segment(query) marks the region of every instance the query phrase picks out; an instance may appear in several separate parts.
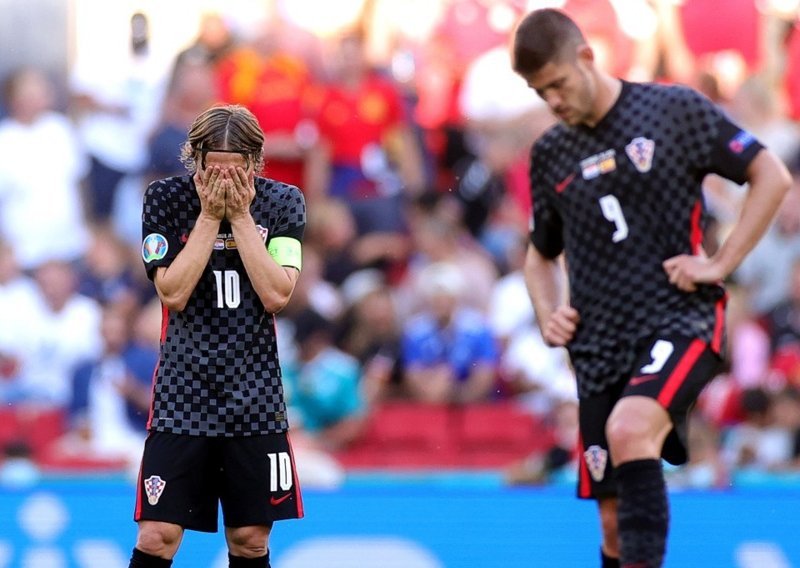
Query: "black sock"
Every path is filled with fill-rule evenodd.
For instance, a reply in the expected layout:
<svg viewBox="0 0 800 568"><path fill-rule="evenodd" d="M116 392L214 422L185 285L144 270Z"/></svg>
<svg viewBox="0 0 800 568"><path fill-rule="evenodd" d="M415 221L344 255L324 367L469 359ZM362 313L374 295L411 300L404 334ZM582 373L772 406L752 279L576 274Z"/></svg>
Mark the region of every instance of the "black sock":
<svg viewBox="0 0 800 568"><path fill-rule="evenodd" d="M270 568L269 557L269 552L265 556L254 558L247 558L235 556L229 553L228 557L229 559L229 568Z"/></svg>
<svg viewBox="0 0 800 568"><path fill-rule="evenodd" d="M643 459L623 463L616 467L616 475L619 501L618 512L618 523L621 555L620 566L634 566L644 568L661 568L664 556L669 523L669 508L661 461L656 459Z"/></svg>
<svg viewBox="0 0 800 568"><path fill-rule="evenodd" d="M172 560L158 557L148 554L134 547L128 568L170 568L172 565Z"/></svg>
<svg viewBox="0 0 800 568"><path fill-rule="evenodd" d="M601 547L601 559L602 563L601 568L620 568L620 562L618 558L609 557L605 553Z"/></svg>

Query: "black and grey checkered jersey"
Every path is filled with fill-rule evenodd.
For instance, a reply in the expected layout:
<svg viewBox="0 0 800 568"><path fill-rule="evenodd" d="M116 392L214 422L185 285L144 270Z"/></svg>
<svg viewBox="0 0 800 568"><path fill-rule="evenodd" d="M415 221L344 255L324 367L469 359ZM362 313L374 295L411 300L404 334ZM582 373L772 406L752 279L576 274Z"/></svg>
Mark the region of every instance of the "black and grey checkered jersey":
<svg viewBox="0 0 800 568"><path fill-rule="evenodd" d="M184 310L180 312L164 309L164 324L149 427L158 431L201 436L234 436L281 432L288 429L283 389L276 345L274 316L266 312L249 279L237 249L229 223L223 219L209 262ZM200 203L193 180L188 176L163 179L151 183L145 193L143 211L143 256L148 275L153 278L156 267L169 265L181 250L200 213ZM304 198L299 189L273 180L257 177L255 181L256 193L250 211L267 245L274 237L290 237L301 241L306 221Z"/></svg>
<svg viewBox="0 0 800 568"><path fill-rule="evenodd" d="M657 333L701 338L720 351L724 326L724 289L718 285L702 285L696 293L685 293L670 284L661 263L674 255L699 252L706 219L701 183L706 174L715 173L744 184L747 166L763 146L751 135L737 126L706 98L687 87L623 82L621 94L609 112L595 127L555 125L534 144L531 163L531 183L533 207L531 242L545 257L554 258L564 251L568 269L571 302L582 318L575 337L568 346L582 397L599 392L629 374L638 343Z"/></svg>

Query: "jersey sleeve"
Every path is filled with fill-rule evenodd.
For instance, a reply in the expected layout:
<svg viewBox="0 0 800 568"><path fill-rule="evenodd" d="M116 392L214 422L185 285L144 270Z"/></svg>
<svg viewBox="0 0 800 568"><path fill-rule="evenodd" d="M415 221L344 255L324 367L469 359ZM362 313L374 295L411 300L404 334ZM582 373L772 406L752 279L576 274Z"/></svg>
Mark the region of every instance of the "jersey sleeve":
<svg viewBox="0 0 800 568"><path fill-rule="evenodd" d="M534 149L532 155L530 177L531 188L532 210L530 225L530 241L543 256L550 259L555 258L562 252L564 247L562 218L555 205L552 191L548 189L544 178L545 166L544 154Z"/></svg>
<svg viewBox="0 0 800 568"><path fill-rule="evenodd" d="M148 186L143 199L142 226L142 241L141 254L148 277L153 280L156 268L160 266L169 266L183 247L171 210L168 193L168 186L162 181L155 181Z"/></svg>
<svg viewBox="0 0 800 568"><path fill-rule="evenodd" d="M278 225L271 234L267 242L268 251L279 265L293 267L300 270L302 266L302 259L301 244L303 239L306 222L306 212L304 196L298 188L293 186L287 186L288 190L284 198L282 212Z"/></svg>
<svg viewBox="0 0 800 568"><path fill-rule="evenodd" d="M719 107L699 93L693 93L694 101L689 101L693 106L702 115L697 123L707 125L706 132L710 133L709 151L701 168L707 173L714 173L739 184L744 184L747 180L747 170L749 165L764 146L754 135L738 125Z"/></svg>

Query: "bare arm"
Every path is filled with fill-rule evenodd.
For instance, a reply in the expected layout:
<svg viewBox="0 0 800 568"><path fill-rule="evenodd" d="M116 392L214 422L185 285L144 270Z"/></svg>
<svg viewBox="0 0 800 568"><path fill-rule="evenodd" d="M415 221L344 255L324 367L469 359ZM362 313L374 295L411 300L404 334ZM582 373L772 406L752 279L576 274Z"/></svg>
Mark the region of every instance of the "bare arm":
<svg viewBox="0 0 800 568"><path fill-rule="evenodd" d="M225 213L225 188L222 182L222 172L217 166L195 174L194 179L201 202L201 212L192 231L184 247L168 267L159 267L156 271L154 282L157 293L163 304L171 310L182 311L186 305L208 263L218 233L221 220Z"/></svg>
<svg viewBox="0 0 800 568"><path fill-rule="evenodd" d="M711 258L705 258L701 256L681 255L666 260L663 264L671 282L682 290L689 292L694 291L697 283L711 283L720 281L733 272L761 238L768 227L791 184L791 176L782 161L772 152L767 149L760 151L747 170L749 189L742 206L740 217L723 244Z"/></svg>
<svg viewBox="0 0 800 568"><path fill-rule="evenodd" d="M579 323L579 315L575 309L568 305L568 300L566 290L563 284L566 280L566 275L563 267L557 259L549 259L543 256L533 245L529 244L524 266L524 275L527 289L533 304L537 319L543 338L548 345L555 346L564 346L572 339Z"/></svg>

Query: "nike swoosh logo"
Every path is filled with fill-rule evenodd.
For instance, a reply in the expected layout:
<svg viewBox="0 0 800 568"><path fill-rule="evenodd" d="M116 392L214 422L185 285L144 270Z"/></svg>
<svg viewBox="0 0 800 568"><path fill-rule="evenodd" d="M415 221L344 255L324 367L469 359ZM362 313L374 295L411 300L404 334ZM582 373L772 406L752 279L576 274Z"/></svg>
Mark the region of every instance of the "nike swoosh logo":
<svg viewBox="0 0 800 568"><path fill-rule="evenodd" d="M558 193L562 193L573 180L576 176L575 171L561 181L555 185L555 191Z"/></svg>
<svg viewBox="0 0 800 568"><path fill-rule="evenodd" d="M280 504L286 500L293 494L289 493L286 493L288 494L282 496L278 498L274 497L275 496L270 497L270 504L274 506L276 506Z"/></svg>
<svg viewBox="0 0 800 568"><path fill-rule="evenodd" d="M637 386L644 383L657 379L659 375L651 374L649 375L644 375L632 378L629 382L629 386Z"/></svg>

